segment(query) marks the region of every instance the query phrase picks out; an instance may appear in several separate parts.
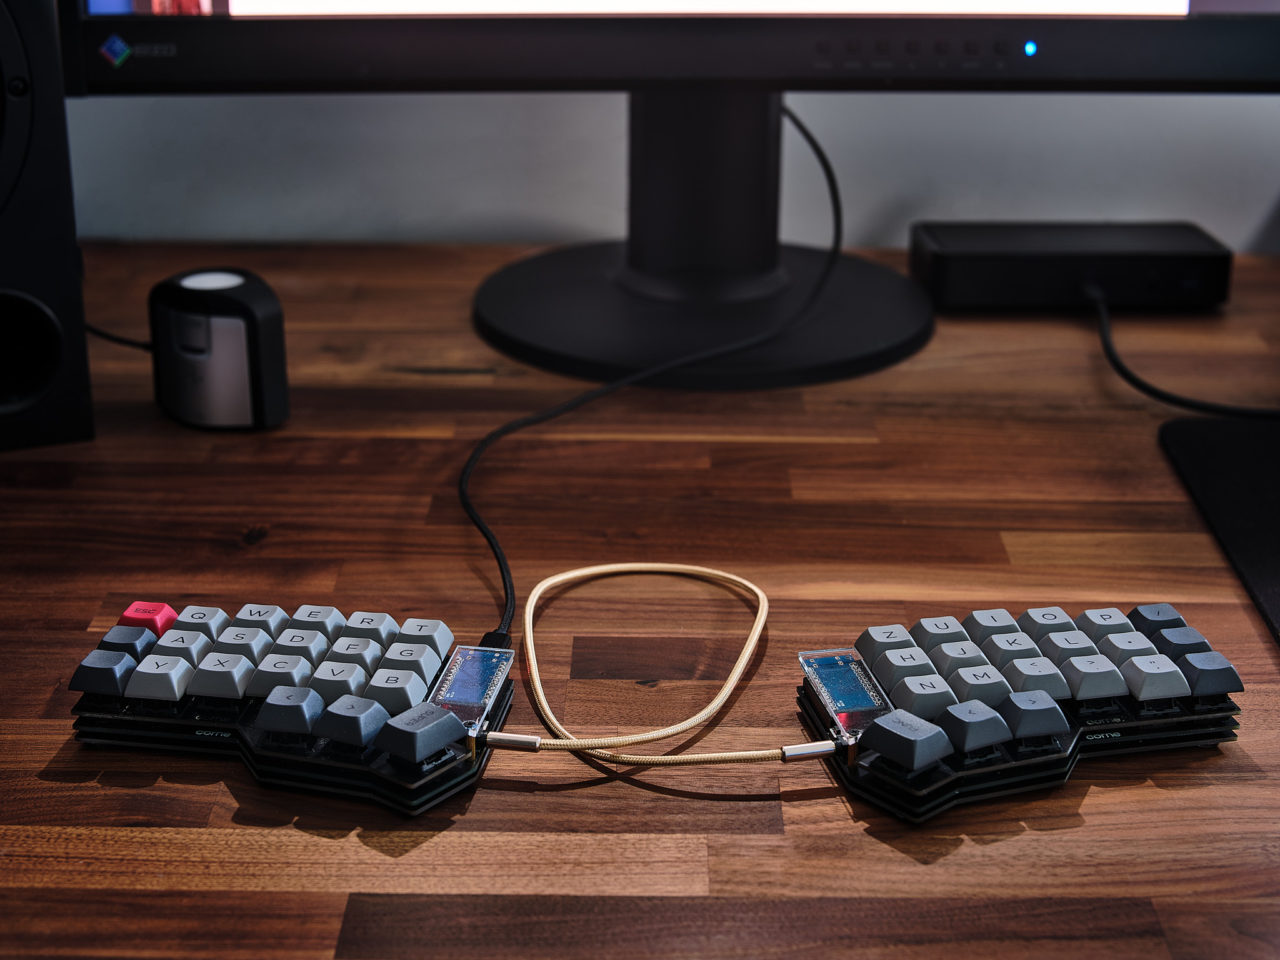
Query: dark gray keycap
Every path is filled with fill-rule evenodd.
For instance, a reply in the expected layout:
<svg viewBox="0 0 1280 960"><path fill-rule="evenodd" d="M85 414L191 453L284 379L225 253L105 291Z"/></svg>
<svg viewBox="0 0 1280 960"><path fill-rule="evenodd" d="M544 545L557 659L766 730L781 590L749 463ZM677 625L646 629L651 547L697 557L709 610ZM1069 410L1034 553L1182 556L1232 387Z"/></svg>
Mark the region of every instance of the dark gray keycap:
<svg viewBox="0 0 1280 960"><path fill-rule="evenodd" d="M377 669L363 691L364 697L378 701L393 715L401 713L422 702L427 697L428 687L423 678L411 669Z"/></svg>
<svg viewBox="0 0 1280 960"><path fill-rule="evenodd" d="M356 695L362 692L368 681L368 673L358 664L327 660L316 666L309 686L319 692L326 702L331 704L340 697L349 694Z"/></svg>
<svg viewBox="0 0 1280 960"><path fill-rule="evenodd" d="M314 665L325 659L330 649L330 644L324 633L318 630L303 630L290 627L284 630L274 644L270 652L274 654L290 654L302 656Z"/></svg>
<svg viewBox="0 0 1280 960"><path fill-rule="evenodd" d="M151 652L157 655L178 656L188 661L193 667L198 665L205 655L212 650L213 641L202 633L197 631L183 631L171 629L165 632L153 647Z"/></svg>
<svg viewBox="0 0 1280 960"><path fill-rule="evenodd" d="M451 743L462 740L467 734L466 727L455 714L433 703L424 702L391 718L383 727L375 742L378 747L395 756L414 762L420 762L443 749Z"/></svg>
<svg viewBox="0 0 1280 960"><path fill-rule="evenodd" d="M289 618L283 609L278 606L261 604L245 604L239 611L233 621L234 626L259 628L275 639L286 625Z"/></svg>
<svg viewBox="0 0 1280 960"><path fill-rule="evenodd" d="M326 659L333 661L359 664L367 672L372 672L382 658L384 649L377 641L362 637L343 636L334 642Z"/></svg>
<svg viewBox="0 0 1280 960"><path fill-rule="evenodd" d="M167 701L175 702L184 696L195 673L195 667L182 656L152 654L143 658L130 677L124 694L131 698Z"/></svg>
<svg viewBox="0 0 1280 960"><path fill-rule="evenodd" d="M889 650L915 646L914 640L905 627L899 624L872 626L863 631L854 644L856 650L867 664L874 664L882 654Z"/></svg>
<svg viewBox="0 0 1280 960"><path fill-rule="evenodd" d="M997 710L1005 720L1013 736L1020 739L1029 737L1048 736L1069 732L1070 725L1058 704L1047 692L1038 690L1015 691L1004 703L998 705Z"/></svg>
<svg viewBox="0 0 1280 960"><path fill-rule="evenodd" d="M1004 718L992 706L977 700L968 700L945 708L935 721L944 731L957 751L964 753L980 750L1011 740L1013 736Z"/></svg>
<svg viewBox="0 0 1280 960"><path fill-rule="evenodd" d="M239 654L257 664L273 645L274 641L270 634L261 628L232 626L218 635L212 651L220 653L232 653Z"/></svg>
<svg viewBox="0 0 1280 960"><path fill-rule="evenodd" d="M892 690L905 676L934 674L936 670L926 653L918 647L891 649L881 655L872 668L873 673L884 690Z"/></svg>
<svg viewBox="0 0 1280 960"><path fill-rule="evenodd" d="M972 611L965 619L962 625L972 640L980 645L992 635L1018 632L1019 628L1016 620L1010 612L1002 608Z"/></svg>
<svg viewBox="0 0 1280 960"><path fill-rule="evenodd" d="M911 771L919 771L954 753L952 745L945 732L938 726L901 709L897 709L874 720L862 734L858 742L859 750L875 750L884 757Z"/></svg>
<svg viewBox="0 0 1280 960"><path fill-rule="evenodd" d="M1072 630L1075 625L1071 618L1061 607L1029 608L1018 618L1017 622L1022 631L1028 634L1037 643L1050 633Z"/></svg>
<svg viewBox="0 0 1280 960"><path fill-rule="evenodd" d="M141 627L117 625L109 629L98 645L98 649L127 653L138 662L148 653L157 641L157 637L151 630Z"/></svg>
<svg viewBox="0 0 1280 960"><path fill-rule="evenodd" d="M1008 682L993 665L960 668L948 680L959 701L978 700L993 707L1004 700L1012 691Z"/></svg>
<svg viewBox="0 0 1280 960"><path fill-rule="evenodd" d="M266 697L276 686L302 687L312 675L312 665L303 656L268 653L261 661L250 682L246 695L250 697Z"/></svg>
<svg viewBox="0 0 1280 960"><path fill-rule="evenodd" d="M394 641L400 630L398 623L388 614L362 611L356 611L349 617L341 635L345 637L360 637L375 640L383 647Z"/></svg>
<svg viewBox="0 0 1280 960"><path fill-rule="evenodd" d="M1045 656L1013 660L1003 668L1002 673L1014 692L1042 691L1055 700L1071 698L1071 692L1066 680L1056 665Z"/></svg>
<svg viewBox="0 0 1280 960"><path fill-rule="evenodd" d="M1132 631L1134 628L1128 619L1119 608L1112 607L1086 610L1075 619L1075 626L1096 643L1110 633L1120 633Z"/></svg>
<svg viewBox="0 0 1280 960"><path fill-rule="evenodd" d="M221 653L216 651L208 654L201 662L187 689L188 694L229 699L241 699L244 695L255 668L253 662L243 655L234 653Z"/></svg>
<svg viewBox="0 0 1280 960"><path fill-rule="evenodd" d="M1020 632L993 634L981 643L980 647L987 659L996 667L1002 669L1013 660L1022 658L1037 657L1041 655L1041 651L1027 634Z"/></svg>
<svg viewBox="0 0 1280 960"><path fill-rule="evenodd" d="M923 618L911 627L910 633L919 647L928 652L942 643L966 641L971 639L959 621L955 617L947 616L945 617Z"/></svg>
<svg viewBox="0 0 1280 960"><path fill-rule="evenodd" d="M1041 652L1056 665L1060 666L1073 656L1093 656L1099 653L1097 646L1083 631L1071 630L1050 633L1040 640L1038 644Z"/></svg>
<svg viewBox="0 0 1280 960"><path fill-rule="evenodd" d="M400 627L398 639L404 642L415 643L424 642L431 646L443 663L454 644L454 636L448 626L443 621L432 619L411 618L406 620Z"/></svg>
<svg viewBox="0 0 1280 960"><path fill-rule="evenodd" d="M1243 685L1233 665L1220 653L1216 651L1185 654L1177 663L1189 683L1192 694L1196 696L1212 696L1223 695L1243 690Z"/></svg>
<svg viewBox="0 0 1280 960"><path fill-rule="evenodd" d="M1136 656L1149 656L1157 653L1156 647L1147 636L1137 631L1109 634L1097 642L1098 652L1119 666Z"/></svg>
<svg viewBox="0 0 1280 960"><path fill-rule="evenodd" d="M1175 662L1185 655L1192 653L1209 652L1212 648L1206 638L1197 630L1191 627L1164 628L1153 635L1152 640L1158 652L1170 657Z"/></svg>
<svg viewBox="0 0 1280 960"><path fill-rule="evenodd" d="M308 631L312 630L320 632L330 642L341 634L342 629L346 624L346 619L337 608L331 606L313 605L302 605L294 613L288 624L291 629Z"/></svg>
<svg viewBox="0 0 1280 960"><path fill-rule="evenodd" d="M231 625L230 617L222 610L216 607L186 606L170 628L185 631L192 630L201 632L213 640L225 629Z"/></svg>
<svg viewBox="0 0 1280 960"><path fill-rule="evenodd" d="M900 681L890 694L890 698L894 706L904 709L925 720L932 720L945 708L957 702L956 696L941 676L936 674L909 676Z"/></svg>
<svg viewBox="0 0 1280 960"><path fill-rule="evenodd" d="M941 643L934 647L928 654L939 674L948 677L962 667L988 665L988 660L976 644L971 641Z"/></svg>
<svg viewBox="0 0 1280 960"><path fill-rule="evenodd" d="M1149 636L1153 635L1163 629L1187 626L1186 622L1172 605L1167 603L1155 603L1136 606L1128 616L1135 629Z"/></svg>
<svg viewBox="0 0 1280 960"><path fill-rule="evenodd" d="M372 742L390 716L384 707L375 700L345 694L329 704L313 727L313 734L318 737L326 737L342 743L364 747Z"/></svg>
<svg viewBox="0 0 1280 960"><path fill-rule="evenodd" d="M411 670L418 674L429 686L441 666L441 660L434 648L424 642L418 643L396 642L387 649L378 667L397 670Z"/></svg>
<svg viewBox="0 0 1280 960"><path fill-rule="evenodd" d="M1187 680L1170 658L1162 654L1133 656L1119 668L1134 699L1143 702L1151 700L1189 696L1191 691Z"/></svg>
<svg viewBox="0 0 1280 960"><path fill-rule="evenodd" d="M95 649L84 658L74 673L69 683L69 689L81 692L114 696L123 696L130 676L137 666L137 661L125 652L99 649Z"/></svg>
<svg viewBox="0 0 1280 960"><path fill-rule="evenodd" d="M1117 667L1108 659L1100 655L1069 658L1059 667L1075 699L1080 701L1128 695L1128 687Z"/></svg>
<svg viewBox="0 0 1280 960"><path fill-rule="evenodd" d="M263 731L293 734L303 734L310 733L325 709L323 699L316 691L306 687L279 685L271 690L262 705L255 721L255 726Z"/></svg>

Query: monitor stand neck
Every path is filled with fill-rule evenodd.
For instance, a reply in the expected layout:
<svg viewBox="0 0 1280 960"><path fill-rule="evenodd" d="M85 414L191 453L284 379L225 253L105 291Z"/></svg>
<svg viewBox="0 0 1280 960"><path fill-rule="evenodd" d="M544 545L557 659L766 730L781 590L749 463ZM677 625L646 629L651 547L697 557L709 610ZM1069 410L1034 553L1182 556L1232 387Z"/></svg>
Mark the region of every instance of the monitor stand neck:
<svg viewBox="0 0 1280 960"><path fill-rule="evenodd" d="M778 215L781 150L781 98L778 93L703 85L634 92L630 99L629 235L626 241L563 248L512 264L487 279L476 293L476 328L490 343L517 358L554 371L595 380L609 380L669 359L748 337L798 312L821 271L826 251L779 244ZM888 366L921 348L933 331L931 308L923 292L896 271L855 258L842 257L813 313L767 344L664 375L660 385L715 389L740 389L794 385L842 378Z"/></svg>

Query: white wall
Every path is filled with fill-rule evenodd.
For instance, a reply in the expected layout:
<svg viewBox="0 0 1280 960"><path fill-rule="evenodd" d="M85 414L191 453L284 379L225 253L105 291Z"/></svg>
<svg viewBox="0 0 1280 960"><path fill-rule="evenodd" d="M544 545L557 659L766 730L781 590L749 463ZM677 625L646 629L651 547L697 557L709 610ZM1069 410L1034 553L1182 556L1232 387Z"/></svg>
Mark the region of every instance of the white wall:
<svg viewBox="0 0 1280 960"><path fill-rule="evenodd" d="M69 102L79 232L86 238L302 240L557 241L618 235L625 220L625 100L618 94L435 95L101 98ZM848 244L903 246L908 222L920 218L1192 219L1234 248L1280 250L1280 96L805 94L787 100L809 122L833 158L844 190ZM822 245L828 235L826 197L817 169L798 138L789 133L784 154L783 233L788 239Z"/></svg>

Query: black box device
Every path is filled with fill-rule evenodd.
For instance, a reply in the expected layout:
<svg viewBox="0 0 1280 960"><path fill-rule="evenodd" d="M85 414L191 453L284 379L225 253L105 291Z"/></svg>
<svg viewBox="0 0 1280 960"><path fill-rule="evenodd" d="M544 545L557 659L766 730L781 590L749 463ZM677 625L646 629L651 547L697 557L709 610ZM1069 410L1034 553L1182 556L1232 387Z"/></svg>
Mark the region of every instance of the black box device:
<svg viewBox="0 0 1280 960"><path fill-rule="evenodd" d="M1180 222L1137 223L1043 222L920 222L912 225L910 237L910 273L929 293L938 312L1077 309L1090 303L1084 291L1091 284L1102 290L1111 308L1184 311L1214 309L1228 298L1232 252L1195 224Z"/></svg>

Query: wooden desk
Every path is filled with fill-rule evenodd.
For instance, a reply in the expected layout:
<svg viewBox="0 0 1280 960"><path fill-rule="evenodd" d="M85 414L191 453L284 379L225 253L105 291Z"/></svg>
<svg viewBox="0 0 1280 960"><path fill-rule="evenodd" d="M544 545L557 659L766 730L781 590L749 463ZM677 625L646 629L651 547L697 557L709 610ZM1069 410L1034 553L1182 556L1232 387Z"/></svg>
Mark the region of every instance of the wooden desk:
<svg viewBox="0 0 1280 960"><path fill-rule="evenodd" d="M102 327L144 337L148 287L175 270L227 262L260 271L286 305L293 418L274 434L197 433L165 420L152 403L147 357L101 341L90 344L99 438L92 443L0 454L4 689L0 716L0 955L326 957L950 956L1265 957L1280 949L1280 655L1156 446L1156 426L1171 413L1137 395L1109 373L1087 319L943 321L931 346L899 367L855 381L757 394L692 394L633 389L497 446L477 476L474 494L509 549L521 597L542 576L587 563L650 558L724 566L760 583L773 603L765 645L723 719L685 744L704 751L804 741L793 704L797 650L848 644L864 626L992 607L1130 605L1170 600L1236 664L1245 681L1241 739L1222 748L1083 762L1065 788L956 810L915 828L843 795L821 764L617 771L562 755L496 755L479 789L412 820L363 804L257 786L237 761L86 748L71 740L71 671L129 601L318 603L444 618L467 640L497 623L495 568L453 495L457 470L473 441L496 424L574 393L580 386L493 353L469 331L469 295L482 275L523 249L91 247L86 249L88 315ZM540 619L543 668L559 715L577 732L647 728L692 714L726 673L750 619L745 603L715 587L666 577L591 583L557 598ZM1121 320L1117 339L1138 370L1187 392L1243 402L1280 404L1280 261L1241 260L1233 306L1219 318ZM507 730L540 731L522 685Z"/></svg>

